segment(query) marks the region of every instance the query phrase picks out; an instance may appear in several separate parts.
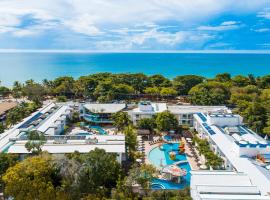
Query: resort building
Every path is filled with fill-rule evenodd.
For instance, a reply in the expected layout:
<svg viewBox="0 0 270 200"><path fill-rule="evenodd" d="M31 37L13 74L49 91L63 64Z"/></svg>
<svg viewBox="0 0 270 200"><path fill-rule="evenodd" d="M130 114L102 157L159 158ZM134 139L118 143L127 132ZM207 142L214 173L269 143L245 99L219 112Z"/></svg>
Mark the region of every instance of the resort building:
<svg viewBox="0 0 270 200"><path fill-rule="evenodd" d="M49 103L51 104L47 105L44 109L39 112L38 112L31 118L24 123L19 127L22 136L24 132L28 132L32 130L35 130L42 133L46 135L60 135L64 130L64 128L66 124L66 120L71 117L71 114L73 109L70 105L66 104L60 105L62 104Z"/></svg>
<svg viewBox="0 0 270 200"><path fill-rule="evenodd" d="M0 102L0 123L5 123L6 118L6 114L9 113L7 112L18 105L18 103L17 102L13 102L3 101L4 102Z"/></svg>
<svg viewBox="0 0 270 200"><path fill-rule="evenodd" d="M193 126L193 114L199 113L203 113L206 114L210 112L231 112L227 107L223 106L202 106L176 105L169 105L168 108L169 111L175 115L179 123L179 125L182 125Z"/></svg>
<svg viewBox="0 0 270 200"><path fill-rule="evenodd" d="M171 112L171 113L175 115L179 123L179 125L182 125L193 126L193 118L194 120L193 114L199 113L203 113L205 114L211 112L231 112L227 107L223 106L196 106L186 105L188 106L182 105L168 105L165 103L153 103L149 101L145 101L139 103L137 108L133 108L135 109L129 111L129 114L134 125L136 125L139 120L143 118L150 118L154 115L160 112L167 111L167 110Z"/></svg>
<svg viewBox="0 0 270 200"><path fill-rule="evenodd" d="M121 163L125 158L125 135L87 135L83 134L85 135L81 135L69 136L63 135L45 136L47 142L42 146L42 150L47 152L51 154L55 154L59 155L68 153L72 153L76 151L80 153L87 153L97 148L105 150L108 153L116 153L118 162ZM25 146L27 139L23 137L19 137L14 140L14 144L8 148L7 153L16 153L22 155L29 154Z"/></svg>
<svg viewBox="0 0 270 200"><path fill-rule="evenodd" d="M109 153L115 153L119 162L125 160L125 135L108 135L96 134L89 129L89 131L85 131L78 129L79 132L64 134L64 130L67 120L71 118L74 110L75 104L71 102L72 103L65 103L61 104L57 103L50 103L32 114L0 136L0 152L16 153L22 156L29 153L25 146L25 145L28 140L27 134L31 131L37 131L44 134L45 138L45 142L42 146L42 150L54 154L59 154L72 153L75 151L82 153L86 153L97 148L103 149Z"/></svg>
<svg viewBox="0 0 270 200"><path fill-rule="evenodd" d="M242 117L239 115L228 113L217 113L210 113L206 114L202 113L194 114L194 128L198 133L198 138L207 139L213 151L224 160L224 168L234 174L229 173L224 175L225 171L218 175L214 171L192 172L191 182L193 198L196 199L270 199L270 144L264 139L248 128L244 125ZM247 180L243 181L241 177L245 176ZM216 186L216 188L212 188L214 192L211 192L211 186ZM235 196L238 193L244 195L242 198L241 195ZM235 193L233 187L228 186L235 186ZM226 185L225 180L229 183ZM199 179L203 179L200 183ZM220 196L216 196L219 192ZM245 195L250 195L247 198ZM219 175L221 179L218 178Z"/></svg>
<svg viewBox="0 0 270 200"><path fill-rule="evenodd" d="M137 108L133 108L135 109L129 111L129 114L134 125L136 125L139 120L145 118L150 118L154 115L156 114L167 110L167 106L166 103L153 103L149 101L144 101L139 103Z"/></svg>
<svg viewBox="0 0 270 200"><path fill-rule="evenodd" d="M190 187L191 191L191 195L194 200L254 200L269 200L270 197L262 194L258 186L256 186L247 174L243 173L239 173L232 171L206 171L191 171L191 183Z"/></svg>
<svg viewBox="0 0 270 200"><path fill-rule="evenodd" d="M126 104L104 104L92 103L88 103L86 104L81 104L79 110L80 108L80 114L86 121L91 122L97 124L111 124L113 123L112 116L115 113L122 111L126 108Z"/></svg>

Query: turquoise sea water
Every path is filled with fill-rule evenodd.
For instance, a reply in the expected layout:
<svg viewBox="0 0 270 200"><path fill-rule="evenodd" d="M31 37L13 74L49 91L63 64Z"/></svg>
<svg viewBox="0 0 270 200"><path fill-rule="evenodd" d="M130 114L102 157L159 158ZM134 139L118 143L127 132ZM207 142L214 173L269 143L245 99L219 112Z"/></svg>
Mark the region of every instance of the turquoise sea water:
<svg viewBox="0 0 270 200"><path fill-rule="evenodd" d="M80 76L100 72L110 72L115 73L128 72L133 73L138 72L142 72L149 75L158 73L170 78L172 78L178 75L193 74L201 75L207 77L212 77L219 73L227 72L233 75L242 74L244 75L251 74L258 76L270 74L270 54L225 54L221 53L217 54L205 53L0 53L0 79L3 85L11 85L15 80L24 81L32 78L38 82L45 78L50 79L65 75L72 76L76 78Z"/></svg>

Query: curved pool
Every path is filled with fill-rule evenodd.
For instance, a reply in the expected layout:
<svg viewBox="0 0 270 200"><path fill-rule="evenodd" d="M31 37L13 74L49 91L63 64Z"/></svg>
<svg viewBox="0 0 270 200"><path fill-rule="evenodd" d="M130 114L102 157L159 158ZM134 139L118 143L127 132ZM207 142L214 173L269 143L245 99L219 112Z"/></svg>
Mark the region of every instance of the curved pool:
<svg viewBox="0 0 270 200"><path fill-rule="evenodd" d="M175 143L171 144L163 144L161 149L158 147L153 148L149 153L148 156L149 161L155 166L160 169L162 166L174 164L176 162L187 160L187 158L185 154L179 154L178 147L179 147L179 143ZM160 184L160 185L164 186L165 189L182 189L186 186L190 186L190 170L191 170L190 166L188 162L184 163L182 163L178 164L179 167L184 169L187 171L187 175L182 178L182 180L181 184L173 183L172 182L160 179L154 179L151 184L155 184L153 189L158 189L156 184ZM176 154L176 158L175 160L171 160L169 156L169 151L174 151ZM158 188L161 189L163 188Z"/></svg>
<svg viewBox="0 0 270 200"><path fill-rule="evenodd" d="M162 184L158 183L152 183L151 186L151 188L155 190L166 189Z"/></svg>

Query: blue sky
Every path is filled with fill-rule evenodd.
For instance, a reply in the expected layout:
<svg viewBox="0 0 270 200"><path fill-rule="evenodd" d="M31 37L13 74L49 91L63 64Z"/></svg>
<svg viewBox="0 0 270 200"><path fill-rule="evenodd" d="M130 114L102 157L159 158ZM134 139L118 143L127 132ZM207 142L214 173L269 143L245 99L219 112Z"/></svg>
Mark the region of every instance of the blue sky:
<svg viewBox="0 0 270 200"><path fill-rule="evenodd" d="M0 49L53 49L76 50L99 50L103 51L158 50L270 50L270 0L45 0L0 0Z"/></svg>

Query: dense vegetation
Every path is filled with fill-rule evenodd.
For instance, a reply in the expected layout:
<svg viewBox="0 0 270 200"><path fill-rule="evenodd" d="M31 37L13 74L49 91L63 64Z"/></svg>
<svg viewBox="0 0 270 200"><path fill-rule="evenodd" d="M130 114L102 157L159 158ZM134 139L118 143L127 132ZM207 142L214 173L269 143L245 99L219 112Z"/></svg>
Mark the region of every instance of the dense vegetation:
<svg viewBox="0 0 270 200"><path fill-rule="evenodd" d="M4 193L6 197L11 196L15 199L22 200L26 199L31 200L49 200L53 199L60 200L75 200L79 199L90 200L96 200L100 199L107 200L112 200L141 199L145 200L152 199L181 199L190 200L188 189L181 191L165 191L155 192L149 190L151 180L157 171L150 165L143 164L139 166L136 164L132 165L128 173L125 170L116 160L116 155L104 152L104 150L96 149L86 154L80 154L76 152L61 157L57 156L52 156L44 152L38 155L30 156L22 161L17 163L18 157L11 154L0 154L0 160L6 165L2 165L0 173L4 184ZM140 185L139 193L132 190L135 183Z"/></svg>
<svg viewBox="0 0 270 200"><path fill-rule="evenodd" d="M11 95L16 98L26 97L37 104L41 101L49 97L56 97L60 101L65 101L70 98L87 99L102 102L109 102L123 100L131 101L139 98L150 99L170 99L180 95L188 95L187 99L193 104L204 105L226 105L236 109L234 110L243 116L248 126L262 135L270 135L270 75L259 77L254 77L253 75L243 76L240 75L233 77L226 73L216 75L216 77L209 79L199 76L192 75L178 76L171 80L161 75L157 75L147 76L141 73L133 74L121 74L99 73L81 77L77 79L70 77L60 77L53 80L45 80L41 83L37 83L30 79L24 83L14 82L13 88L0 87L0 96L6 96ZM3 128L0 125L0 130Z"/></svg>
<svg viewBox="0 0 270 200"><path fill-rule="evenodd" d="M208 142L206 139L201 139L195 135L194 134L193 141L197 146L197 150L198 149L200 154L205 156L206 160L206 164L209 169L210 165L213 169L222 169L223 163L223 162L222 158L221 158L212 151Z"/></svg>

